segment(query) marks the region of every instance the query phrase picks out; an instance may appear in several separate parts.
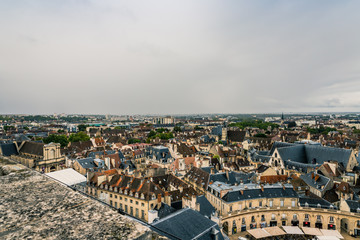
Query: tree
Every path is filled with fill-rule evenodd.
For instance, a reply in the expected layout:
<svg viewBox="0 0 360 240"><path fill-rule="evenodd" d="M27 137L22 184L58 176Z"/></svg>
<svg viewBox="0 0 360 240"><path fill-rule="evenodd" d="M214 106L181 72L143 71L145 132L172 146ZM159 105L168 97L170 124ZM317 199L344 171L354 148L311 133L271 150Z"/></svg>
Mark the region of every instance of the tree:
<svg viewBox="0 0 360 240"><path fill-rule="evenodd" d="M66 132L62 129L59 129L58 132L59 133L63 133Z"/></svg>
<svg viewBox="0 0 360 240"><path fill-rule="evenodd" d="M128 144L139 143L142 141L140 139L136 139L132 138L128 140Z"/></svg>
<svg viewBox="0 0 360 240"><path fill-rule="evenodd" d="M256 137L263 138L267 138L267 135L263 133L258 133L254 136Z"/></svg>
<svg viewBox="0 0 360 240"><path fill-rule="evenodd" d="M63 147L67 146L69 142L67 136L65 135L59 135L51 134L51 135L43 139L43 142L47 144L52 142L56 143L60 143L61 147Z"/></svg>
<svg viewBox="0 0 360 240"><path fill-rule="evenodd" d="M181 127L179 126L175 126L173 130L175 132L181 132Z"/></svg>
<svg viewBox="0 0 360 240"><path fill-rule="evenodd" d="M75 134L71 134L69 138L70 143L71 142L75 142L86 141L90 140L90 138L86 133L81 131L82 132L79 132Z"/></svg>
<svg viewBox="0 0 360 240"><path fill-rule="evenodd" d="M87 127L90 125L81 124L79 125L78 126L78 130L81 132L85 132Z"/></svg>
<svg viewBox="0 0 360 240"><path fill-rule="evenodd" d="M152 129L148 135L148 138L152 138L152 137L156 136L157 133L154 131Z"/></svg>
<svg viewBox="0 0 360 240"><path fill-rule="evenodd" d="M197 125L196 125L194 129L195 130L202 130L203 128Z"/></svg>
<svg viewBox="0 0 360 240"><path fill-rule="evenodd" d="M215 158L219 160L220 159L219 155L214 155L213 158Z"/></svg>

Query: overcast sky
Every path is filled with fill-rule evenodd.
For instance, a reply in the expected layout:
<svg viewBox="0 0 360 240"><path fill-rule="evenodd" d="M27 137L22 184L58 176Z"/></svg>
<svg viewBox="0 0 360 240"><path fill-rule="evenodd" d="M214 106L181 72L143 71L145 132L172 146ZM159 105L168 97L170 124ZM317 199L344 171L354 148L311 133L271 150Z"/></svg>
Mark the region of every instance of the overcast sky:
<svg viewBox="0 0 360 240"><path fill-rule="evenodd" d="M151 0L138 1L100 0L96 1L80 0L30 0L26 1L6 0L0 2L0 113L52 114L57 113L131 114L235 113L341 111L360 111L360 1L287 1L193 0L189 1Z"/></svg>

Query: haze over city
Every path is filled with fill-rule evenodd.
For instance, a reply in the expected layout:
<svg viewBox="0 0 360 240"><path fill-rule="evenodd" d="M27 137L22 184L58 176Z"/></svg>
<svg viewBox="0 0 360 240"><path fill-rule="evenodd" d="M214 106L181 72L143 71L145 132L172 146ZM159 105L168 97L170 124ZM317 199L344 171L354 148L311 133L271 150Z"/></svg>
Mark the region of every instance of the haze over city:
<svg viewBox="0 0 360 240"><path fill-rule="evenodd" d="M1 1L0 9L0 113L50 114L56 112L72 113L123 114L168 114L268 112L358 111L360 103L360 60L359 1L151 1Z"/></svg>

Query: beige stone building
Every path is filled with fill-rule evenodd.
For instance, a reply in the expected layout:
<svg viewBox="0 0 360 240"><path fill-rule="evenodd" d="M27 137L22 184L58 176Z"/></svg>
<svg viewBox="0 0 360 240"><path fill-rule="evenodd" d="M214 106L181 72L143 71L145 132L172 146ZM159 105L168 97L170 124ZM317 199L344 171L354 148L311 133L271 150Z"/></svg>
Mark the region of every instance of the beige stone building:
<svg viewBox="0 0 360 240"><path fill-rule="evenodd" d="M27 141L22 143L19 147L19 155L12 155L11 158L30 168L32 168L37 171L46 173L62 169L65 165L65 157L61 155L60 148L60 143L51 143L47 144L35 142L29 142Z"/></svg>

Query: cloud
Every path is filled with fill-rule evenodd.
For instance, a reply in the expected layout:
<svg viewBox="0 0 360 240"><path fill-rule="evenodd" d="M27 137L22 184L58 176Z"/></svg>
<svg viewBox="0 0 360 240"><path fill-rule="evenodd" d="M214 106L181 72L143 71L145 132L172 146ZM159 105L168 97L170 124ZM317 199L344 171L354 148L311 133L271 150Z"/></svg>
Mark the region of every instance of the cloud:
<svg viewBox="0 0 360 240"><path fill-rule="evenodd" d="M360 17L357 10L360 6L358 1L330 1L324 2L302 1L139 1L36 1L0 2L0 113L111 113L115 114L218 113L304 111L357 111L359 105L360 79L359 67L360 57L360 33L357 28Z"/></svg>

